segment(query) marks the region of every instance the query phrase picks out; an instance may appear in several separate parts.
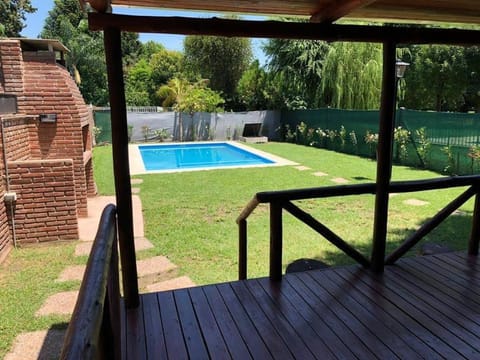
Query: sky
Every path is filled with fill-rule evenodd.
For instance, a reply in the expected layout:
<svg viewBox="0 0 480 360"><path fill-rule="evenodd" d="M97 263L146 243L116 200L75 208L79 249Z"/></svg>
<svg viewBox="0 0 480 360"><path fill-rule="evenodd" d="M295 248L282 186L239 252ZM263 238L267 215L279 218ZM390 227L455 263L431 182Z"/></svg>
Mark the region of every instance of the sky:
<svg viewBox="0 0 480 360"><path fill-rule="evenodd" d="M53 8L54 0L31 0L32 5L38 10L33 14L27 14L25 23L26 25L21 34L26 37L33 38L37 38L42 30L44 23L49 11ZM219 14L208 13L172 11L157 11L150 9L135 9L120 7L115 7L113 12L121 14L142 15L180 16L212 17ZM181 51L183 50L183 42L184 36L180 35L158 34L139 34L140 41L145 42L151 40L161 43L166 49ZM261 65L266 64L266 58L261 48L262 44L265 40L259 39L252 39L253 56L259 60Z"/></svg>

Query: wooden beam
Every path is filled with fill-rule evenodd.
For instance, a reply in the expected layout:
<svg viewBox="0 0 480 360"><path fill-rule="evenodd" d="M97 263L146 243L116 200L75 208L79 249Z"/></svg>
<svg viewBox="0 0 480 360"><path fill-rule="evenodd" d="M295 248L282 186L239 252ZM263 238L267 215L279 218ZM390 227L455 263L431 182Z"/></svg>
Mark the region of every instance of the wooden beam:
<svg viewBox="0 0 480 360"><path fill-rule="evenodd" d="M132 195L131 190L128 149L128 132L123 75L120 30L113 28L106 28L104 32L104 43L107 67L110 106L111 106L112 147L114 167L114 174L118 220L118 231L124 295L126 308L136 308L139 304L139 299L136 262L133 227Z"/></svg>
<svg viewBox="0 0 480 360"><path fill-rule="evenodd" d="M111 1L109 0L88 0L89 3L92 8L98 12L101 13L111 12Z"/></svg>
<svg viewBox="0 0 480 360"><path fill-rule="evenodd" d="M383 73L381 103L380 113L379 138L377 149L377 166L376 187L375 210L373 236L373 242L371 260L371 269L375 272L383 272L386 243L388 217L389 189L391 177L392 165L392 151L397 82L395 73L396 53L396 44L391 42L386 42L383 46Z"/></svg>
<svg viewBox="0 0 480 360"><path fill-rule="evenodd" d="M371 42L383 43L389 41L399 44L425 44L480 45L480 31L476 30L441 29L436 28L387 26L353 25L341 25L289 22L271 21L258 21L211 18L159 17L121 15L111 14L89 13L89 24L90 30L97 31L109 27L117 28L122 31L142 33L162 33L192 35L211 35L233 37L302 39L333 41Z"/></svg>
<svg viewBox="0 0 480 360"><path fill-rule="evenodd" d="M337 1L333 1L327 4L322 8L318 9L316 13L311 16L310 22L317 23L332 23L337 20L347 15L351 12L358 9L369 5L377 0L339 0Z"/></svg>

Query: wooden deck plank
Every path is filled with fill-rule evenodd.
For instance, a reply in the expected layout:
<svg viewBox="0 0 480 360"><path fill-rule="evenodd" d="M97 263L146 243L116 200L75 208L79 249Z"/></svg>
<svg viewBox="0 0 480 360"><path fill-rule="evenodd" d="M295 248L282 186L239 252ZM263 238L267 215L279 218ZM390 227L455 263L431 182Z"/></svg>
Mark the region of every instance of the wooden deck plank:
<svg viewBox="0 0 480 360"><path fill-rule="evenodd" d="M359 279L364 282L373 289L381 293L386 299L394 304L404 312L420 323L420 328L418 329L421 333L427 330L432 334L430 341L434 342L434 346L440 351L441 355L447 358L462 358L461 354L454 349L455 345L463 346L465 344L460 342L448 331L428 317L427 315L408 302L407 300L409 296L403 293L399 294L388 287L388 283L382 280L383 276L374 277L368 274L365 276L360 276ZM455 343L451 347L449 343ZM350 268L346 270L352 271Z"/></svg>
<svg viewBox="0 0 480 360"><path fill-rule="evenodd" d="M242 282L235 282L230 284L234 292L245 309L252 322L275 360L279 358L290 359L294 359L294 357L285 343L275 328L266 316L254 298L248 290L241 286Z"/></svg>
<svg viewBox="0 0 480 360"><path fill-rule="evenodd" d="M295 332L301 331L301 333L296 336L301 336L301 337L306 345L310 350L312 354L321 354L322 358L333 358L343 351L351 357L352 353L336 347L333 350L329 348L322 336L326 336L326 330L324 327L320 332L316 332L312 324L306 321L304 317L300 314L300 309L299 304L290 302L284 294L282 294L281 289L286 287L286 282L273 283L265 279L259 279L248 283L250 286L260 286L268 296L270 301L274 304L276 313L281 312L286 319L294 329L300 329ZM337 338L334 342L339 342ZM257 294L261 295L261 291Z"/></svg>
<svg viewBox="0 0 480 360"><path fill-rule="evenodd" d="M221 359L385 359L405 359L480 358L480 259L454 253L402 259L395 266L387 266L381 276L356 266L352 266L284 275L282 282L273 282L266 278L249 280L141 295L140 307L135 310L122 310L122 334L126 339L121 343L126 358L143 359L149 358L186 359L190 358Z"/></svg>
<svg viewBox="0 0 480 360"><path fill-rule="evenodd" d="M470 310L465 308L462 303L444 294L439 292L437 288L426 283L422 288L415 287L415 285L410 277L406 276L404 272L398 271L396 268L391 270L402 280L398 280L407 291L411 291L427 301L437 310L449 318L449 320L462 326L476 336L480 336L480 325L473 320L472 315L476 315Z"/></svg>
<svg viewBox="0 0 480 360"><path fill-rule="evenodd" d="M166 348L159 306L158 299L155 293L142 295L143 312L145 328L149 330L145 333L146 347L147 354L154 354L160 358L165 359L167 358Z"/></svg>
<svg viewBox="0 0 480 360"><path fill-rule="evenodd" d="M188 354L183 336L183 334L177 312L173 292L161 292L157 294L158 302L160 305L160 314L161 318L157 321L161 321L164 332L165 344L168 358L175 359L188 359Z"/></svg>
<svg viewBox="0 0 480 360"><path fill-rule="evenodd" d="M366 327L375 334L381 342L382 342L401 359L421 359L403 339L376 316L376 311L370 312L368 309L368 300L364 298L358 301L351 294L354 290L353 286L345 286L345 283L341 286L328 275L336 273L332 271L324 274L319 272L310 274L326 290L334 297L360 321Z"/></svg>
<svg viewBox="0 0 480 360"><path fill-rule="evenodd" d="M217 288L223 299L230 313L236 322L240 333L246 344L251 354L254 359L273 359L269 351L260 334L248 316L243 306L239 302L239 300L233 292L229 284L219 284Z"/></svg>
<svg viewBox="0 0 480 360"><path fill-rule="evenodd" d="M331 272L327 274L334 281L341 284L345 281L349 282L351 296L364 306L369 311L377 317L377 319L390 329L410 347L422 358L435 359L441 359L440 354L435 353L421 338L417 337L412 330L415 326L419 326L417 322L401 311L394 305L387 301L380 295L372 291L368 290L368 287L353 276L344 272L340 269L339 271Z"/></svg>
<svg viewBox="0 0 480 360"><path fill-rule="evenodd" d="M260 284L256 280L251 280L253 281L244 283L248 288L263 310L265 314L289 348L295 358L310 359L315 359L314 353L321 353L326 356L324 357L333 356L325 346L321 347L322 343L317 339L313 342L306 339L313 340L309 331L309 328L302 328L302 332L300 335L295 328L285 317L285 312L278 309ZM311 350L310 346L320 345L317 349Z"/></svg>
<svg viewBox="0 0 480 360"><path fill-rule="evenodd" d="M282 280L289 283L298 293L315 313L325 321L325 322L350 349L357 358L376 358L374 354L358 339L352 330L337 318L333 309L327 306L327 307L316 297L313 291L295 276L288 276Z"/></svg>
<svg viewBox="0 0 480 360"><path fill-rule="evenodd" d="M193 307L187 288L174 292L175 302L181 327L183 332L183 336L187 347L189 358L195 357L197 359L208 359L209 355L204 342L203 338Z"/></svg>
<svg viewBox="0 0 480 360"><path fill-rule="evenodd" d="M223 336L218 326L209 304L202 289L198 287L192 288L188 291L196 314L201 331L204 337L208 352L210 358L228 358L229 352L224 340ZM213 303L213 307L217 306Z"/></svg>
<svg viewBox="0 0 480 360"><path fill-rule="evenodd" d="M236 323L226 306L217 288L213 285L202 288L206 296L206 297L224 340L233 359L244 360L251 359L251 356L246 344L239 331Z"/></svg>
<svg viewBox="0 0 480 360"><path fill-rule="evenodd" d="M471 342L478 338L465 329L471 321L466 318L466 324L462 324L457 316L455 319L455 314L450 308L446 307L446 312L441 311L435 306L440 303L433 297L422 297L421 288L426 286L426 283L414 286L407 286L400 277L396 275L392 270L385 274L387 286L401 296L418 310L422 312L437 324L451 334L448 342L453 345L457 351L467 358L471 358L480 356L477 350L471 346ZM395 290L391 287L390 283L395 283ZM433 304L428 300L436 300Z"/></svg>
<svg viewBox="0 0 480 360"><path fill-rule="evenodd" d="M354 354L351 351L324 321L323 317L318 315L308 304L286 280L279 283L272 283L266 278L257 280L265 287L269 288L274 287L278 289L279 295L275 296L275 300L279 305L280 308L286 312L288 312L290 308L286 305L287 301L301 316L304 320L306 324L302 324L298 319L299 325L302 329L308 325L315 331L319 342L324 342L331 352L341 359L351 358L355 358Z"/></svg>
<svg viewBox="0 0 480 360"><path fill-rule="evenodd" d="M306 285L315 290L315 294L323 303L323 307L330 307L340 320L353 331L356 336L378 357L381 359L397 359L398 357L384 344L383 344L375 334L374 329L370 329L358 320L356 316L349 311L348 308L344 307L339 300L333 296L317 283L313 276L316 272L306 272L302 275L309 275L307 276L302 276L301 279Z"/></svg>

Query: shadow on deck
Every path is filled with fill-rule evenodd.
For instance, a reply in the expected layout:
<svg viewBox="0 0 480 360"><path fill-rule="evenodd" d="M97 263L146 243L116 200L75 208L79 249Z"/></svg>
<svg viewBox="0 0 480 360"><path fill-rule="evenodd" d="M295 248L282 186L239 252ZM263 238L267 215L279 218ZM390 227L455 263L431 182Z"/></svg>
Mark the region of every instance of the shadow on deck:
<svg viewBox="0 0 480 360"><path fill-rule="evenodd" d="M281 282L273 282L267 278L255 279L156 293L142 294L139 308L132 310L122 310L122 357L128 359L167 358L173 359L192 358L283 359L392 358L480 358L480 259L461 252L403 259L395 265L387 266L383 275L376 275L358 265L284 275Z"/></svg>

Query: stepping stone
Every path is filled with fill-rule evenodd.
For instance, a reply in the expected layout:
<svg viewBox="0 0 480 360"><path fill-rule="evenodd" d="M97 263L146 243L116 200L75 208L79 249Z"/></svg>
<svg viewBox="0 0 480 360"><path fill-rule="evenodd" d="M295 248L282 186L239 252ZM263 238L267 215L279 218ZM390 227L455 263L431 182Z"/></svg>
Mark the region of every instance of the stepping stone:
<svg viewBox="0 0 480 360"><path fill-rule="evenodd" d="M446 253L454 251L448 247L448 246L440 244L432 243L425 243L420 247L419 252L420 255L432 255Z"/></svg>
<svg viewBox="0 0 480 360"><path fill-rule="evenodd" d="M93 242L82 242L76 246L75 251L75 256L88 256L90 253ZM154 247L152 243L147 239L143 237L138 237L134 238L135 246L136 251L140 251L152 248Z"/></svg>
<svg viewBox="0 0 480 360"><path fill-rule="evenodd" d="M66 330L51 329L49 330L44 330L19 334L15 340L12 349L4 358L4 360L34 360L41 359L45 360L50 359L58 359L60 355L66 331Z"/></svg>
<svg viewBox="0 0 480 360"><path fill-rule="evenodd" d="M134 187L132 187L131 190L132 194L139 194L140 192L140 188Z"/></svg>
<svg viewBox="0 0 480 360"><path fill-rule="evenodd" d="M325 269L329 267L329 265L321 261L313 259L307 259L301 258L303 259L298 259L289 264L288 265L286 269L286 273L291 273L307 271L312 270Z"/></svg>
<svg viewBox="0 0 480 360"><path fill-rule="evenodd" d="M143 288L153 283L174 278L177 274L177 266L174 264L167 258L163 256L157 256L155 257L137 261L137 272L139 284L139 288Z"/></svg>
<svg viewBox="0 0 480 360"><path fill-rule="evenodd" d="M63 271L55 281L57 282L74 281L82 281L83 277L86 267L86 265L71 265L73 266L69 266L65 269Z"/></svg>
<svg viewBox="0 0 480 360"><path fill-rule="evenodd" d="M312 174L315 176L321 177L328 176L328 174L323 172L316 172Z"/></svg>
<svg viewBox="0 0 480 360"><path fill-rule="evenodd" d="M295 166L294 168L300 171L310 170L312 168L305 166Z"/></svg>
<svg viewBox="0 0 480 360"><path fill-rule="evenodd" d="M409 199L402 202L405 204L415 206L423 206L429 204L428 202L416 199Z"/></svg>
<svg viewBox="0 0 480 360"><path fill-rule="evenodd" d="M469 215L465 212L460 210L455 210L452 214L452 215L457 216L466 216Z"/></svg>
<svg viewBox="0 0 480 360"><path fill-rule="evenodd" d="M68 291L55 294L49 297L42 306L34 315L38 317L40 316L55 315L68 315L73 313L74 308L78 295L79 291Z"/></svg>
<svg viewBox="0 0 480 360"><path fill-rule="evenodd" d="M350 182L346 179L338 177L339 178L334 178L330 180L333 182L334 182L338 184L345 184Z"/></svg>
<svg viewBox="0 0 480 360"><path fill-rule="evenodd" d="M156 292L170 290L192 287L196 285L188 276L182 276L176 278L149 285L146 288L147 292Z"/></svg>
<svg viewBox="0 0 480 360"><path fill-rule="evenodd" d="M134 185L138 185L143 183L143 179L136 178L132 178L134 179L131 179L131 184Z"/></svg>
<svg viewBox="0 0 480 360"><path fill-rule="evenodd" d="M389 197L394 197L399 195L399 193L391 193L390 192Z"/></svg>

